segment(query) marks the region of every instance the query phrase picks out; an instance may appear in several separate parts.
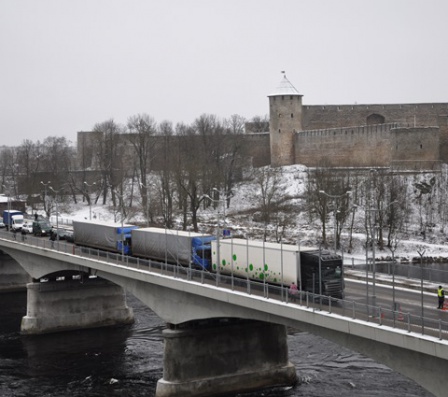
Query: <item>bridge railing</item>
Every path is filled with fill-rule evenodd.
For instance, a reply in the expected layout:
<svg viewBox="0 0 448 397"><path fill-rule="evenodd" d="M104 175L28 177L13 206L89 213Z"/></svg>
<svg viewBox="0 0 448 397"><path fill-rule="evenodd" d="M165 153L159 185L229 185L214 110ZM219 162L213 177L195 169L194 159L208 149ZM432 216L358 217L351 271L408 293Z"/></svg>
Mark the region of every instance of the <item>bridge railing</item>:
<svg viewBox="0 0 448 397"><path fill-rule="evenodd" d="M76 247L76 255L86 255L100 259L106 258L115 263L121 265L185 280L197 282L268 299L278 300L287 304L305 307L316 312L325 312L356 320L374 323L379 326L386 326L402 330L408 333L418 333L434 337L443 340L448 340L448 322L414 315L399 308L395 310L387 308L349 300L333 298L326 296L303 291L293 298L289 293L289 287L270 284L266 282L257 282L252 280L196 269L189 267L158 262L142 258L131 257L84 248Z"/></svg>
<svg viewBox="0 0 448 397"><path fill-rule="evenodd" d="M434 337L443 340L448 340L448 322L440 319L433 319L422 316L414 315L400 307L394 309L370 305L367 301L363 302L332 298L322 295L301 291L295 296L290 296L288 286L275 285L261 281L257 282L252 280L192 268L123 255L115 253L77 246L63 241L53 241L28 235L14 235L9 232L1 232L0 237L26 244L92 259L104 261L118 265L164 275L184 280L197 282L267 299L277 300L290 305L309 309L316 312L328 313L356 320L374 323L379 326L385 326L411 333L418 333Z"/></svg>

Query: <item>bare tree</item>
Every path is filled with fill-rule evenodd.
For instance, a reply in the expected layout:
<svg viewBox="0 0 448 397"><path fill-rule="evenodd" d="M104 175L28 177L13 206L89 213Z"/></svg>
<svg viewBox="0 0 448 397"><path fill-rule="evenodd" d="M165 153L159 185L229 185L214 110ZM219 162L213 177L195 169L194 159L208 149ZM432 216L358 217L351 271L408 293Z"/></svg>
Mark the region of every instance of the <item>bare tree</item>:
<svg viewBox="0 0 448 397"><path fill-rule="evenodd" d="M179 160L179 148L174 143L175 139L173 136L174 133L172 123L165 121L159 124L160 133L163 137L163 151L159 154L161 167L161 171L158 173L159 197L159 204L164 223L167 228L173 228L173 209L174 197L176 193L176 184L175 171L179 168L177 167Z"/></svg>
<svg viewBox="0 0 448 397"><path fill-rule="evenodd" d="M40 166L43 156L41 143L38 141L35 143L27 139L21 145L17 147L17 161L20 178L20 182L21 192L27 194L31 194L38 190L35 175L36 172L40 171Z"/></svg>
<svg viewBox="0 0 448 397"><path fill-rule="evenodd" d="M269 117L266 115L262 116L255 116L246 124L247 130L246 132L256 133L265 132L269 132Z"/></svg>
<svg viewBox="0 0 448 397"><path fill-rule="evenodd" d="M16 152L15 148L3 148L0 154L0 163L1 179L2 191L4 191L5 185L10 195L13 196L17 195L16 183L15 179L16 169Z"/></svg>
<svg viewBox="0 0 448 397"><path fill-rule="evenodd" d="M341 174L327 167L320 167L313 170L309 170L308 174L309 176L305 194L307 202L307 206L311 219L316 213L322 225L322 243L327 246L327 238L326 227L328 214L333 212L333 224L336 240L335 242L336 248L340 247L340 238L343 227L351 213L350 198L347 193L351 191L350 178L350 173L345 173Z"/></svg>
<svg viewBox="0 0 448 397"><path fill-rule="evenodd" d="M200 139L193 128L184 126L178 126L180 135L176 141L177 154L178 152L175 171L176 181L178 188L179 205L182 210L183 218L183 227L185 230L187 223L188 215L190 215L194 230L198 232L198 226L197 213L203 199L203 195L208 190L204 188L204 180L207 185L210 180L209 176L207 175L210 170L206 168L206 159L202 155Z"/></svg>
<svg viewBox="0 0 448 397"><path fill-rule="evenodd" d="M127 138L131 144L135 155L137 180L139 181L139 189L142 202L142 208L149 223L151 218L150 199L150 183L147 178L152 168L151 166L152 160L155 154L155 147L156 141L154 138L157 132L157 125L153 118L146 114L143 114L130 117L127 124L129 131Z"/></svg>
<svg viewBox="0 0 448 397"><path fill-rule="evenodd" d="M93 130L96 134L95 139L93 143L94 147L95 156L98 161L98 166L102 175L100 184L103 190L103 204L106 204L109 189L111 190L113 206L117 208L117 198L114 192L119 191L124 191L123 184L130 167L125 167L124 146L122 143L123 138L121 134L123 129L111 119L110 120L96 124Z"/></svg>
<svg viewBox="0 0 448 397"><path fill-rule="evenodd" d="M281 184L282 168L269 167L263 167L253 170L253 177L258 189L253 198L255 206L261 210L261 220L264 225L264 240L266 240L266 232L267 226L271 221L273 214L277 214L279 210L279 206L284 192L281 188Z"/></svg>

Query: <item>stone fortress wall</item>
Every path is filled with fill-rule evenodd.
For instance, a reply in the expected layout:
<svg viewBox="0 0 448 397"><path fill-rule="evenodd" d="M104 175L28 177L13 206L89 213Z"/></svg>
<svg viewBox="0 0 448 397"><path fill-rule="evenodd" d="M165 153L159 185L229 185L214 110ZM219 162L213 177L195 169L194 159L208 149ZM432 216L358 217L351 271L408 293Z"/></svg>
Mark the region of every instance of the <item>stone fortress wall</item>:
<svg viewBox="0 0 448 397"><path fill-rule="evenodd" d="M311 105L302 105L300 110L297 109L297 102L301 103L302 97L285 77L275 92L269 96L270 108L271 161L273 165L303 164L312 167L320 166L339 167L390 167L399 169L422 170L439 170L442 162L448 162L448 103L369 105L333 105L327 106ZM278 120L288 116L289 125L284 124L280 129Z"/></svg>
<svg viewBox="0 0 448 397"><path fill-rule="evenodd" d="M448 163L448 103L348 105L303 105L301 96L285 76L274 94L269 95L269 132L261 133L247 133L242 135L243 155L250 158L254 166L303 164L310 167L322 166L341 167L390 167L398 169L421 170L439 170L441 163ZM95 167L95 154L91 153L95 132L78 132L78 154L84 152L83 168ZM165 152L165 145L170 145L166 137L156 136L156 152L160 155ZM161 165L156 156L152 164L157 170ZM173 136L169 141L177 137Z"/></svg>
<svg viewBox="0 0 448 397"><path fill-rule="evenodd" d="M295 157L299 163L314 167L320 166L339 167L389 167L396 168L436 170L440 167L439 154L439 127L412 127L399 123L390 123L351 127L304 131L296 134L294 143L295 151Z"/></svg>
<svg viewBox="0 0 448 397"><path fill-rule="evenodd" d="M371 124L388 123L396 122L406 124L410 126L438 126L438 115L448 115L448 103L427 103L423 104L403 104L373 105L340 105L320 106L316 105L310 106L303 106L302 127L303 130L309 130L353 126L359 126Z"/></svg>

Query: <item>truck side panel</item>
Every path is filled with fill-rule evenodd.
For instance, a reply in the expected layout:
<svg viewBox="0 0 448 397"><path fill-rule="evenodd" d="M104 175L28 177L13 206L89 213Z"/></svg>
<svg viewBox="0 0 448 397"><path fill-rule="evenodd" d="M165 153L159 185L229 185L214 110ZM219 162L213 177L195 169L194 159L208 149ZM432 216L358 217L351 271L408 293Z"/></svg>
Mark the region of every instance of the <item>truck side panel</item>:
<svg viewBox="0 0 448 397"><path fill-rule="evenodd" d="M23 223L24 217L22 212L18 210L4 210L3 213L3 222L8 229L12 228L18 230L22 229L21 228ZM15 219L17 219L17 223L16 225Z"/></svg>
<svg viewBox="0 0 448 397"><path fill-rule="evenodd" d="M255 280L264 281L271 283L289 285L293 282L299 284L298 263L298 248L290 245L284 245L236 239L225 239L220 241L220 248L219 259L221 264L219 270L221 274L233 274L239 277L248 277ZM213 268L216 272L216 267L218 259L217 245L217 241L213 241L212 246Z"/></svg>
<svg viewBox="0 0 448 397"><path fill-rule="evenodd" d="M75 244L82 245L105 250L116 250L117 240L116 228L114 227L98 224L73 221L74 236Z"/></svg>
<svg viewBox="0 0 448 397"><path fill-rule="evenodd" d="M110 224L94 222L73 221L74 240L75 244L86 246L99 249L121 253L121 243L122 237L128 237L131 230L137 226L130 225L123 225L123 235L122 232L121 225L110 223ZM128 254L128 248L126 245L125 249L125 253Z"/></svg>
<svg viewBox="0 0 448 397"><path fill-rule="evenodd" d="M215 237L193 232L189 232L178 230L163 229L154 227L146 227L148 228L137 229L132 231L132 254L140 257L168 263L177 263L184 266L190 265L208 269L210 265L211 250L210 243Z"/></svg>
<svg viewBox="0 0 448 397"><path fill-rule="evenodd" d="M132 251L134 255L146 258L162 261L166 260L170 263L178 263L184 265L189 265L192 254L192 239L198 234L166 229L152 228L140 228L132 231Z"/></svg>

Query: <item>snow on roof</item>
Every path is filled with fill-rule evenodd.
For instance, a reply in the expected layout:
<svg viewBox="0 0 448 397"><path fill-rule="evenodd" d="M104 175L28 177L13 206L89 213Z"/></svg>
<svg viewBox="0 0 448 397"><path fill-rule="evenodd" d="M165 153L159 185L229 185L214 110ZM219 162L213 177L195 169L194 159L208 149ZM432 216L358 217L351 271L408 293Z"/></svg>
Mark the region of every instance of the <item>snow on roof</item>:
<svg viewBox="0 0 448 397"><path fill-rule="evenodd" d="M301 95L298 91L287 78L283 71L283 78L277 87L274 92L267 96L289 95L294 95L299 96Z"/></svg>

